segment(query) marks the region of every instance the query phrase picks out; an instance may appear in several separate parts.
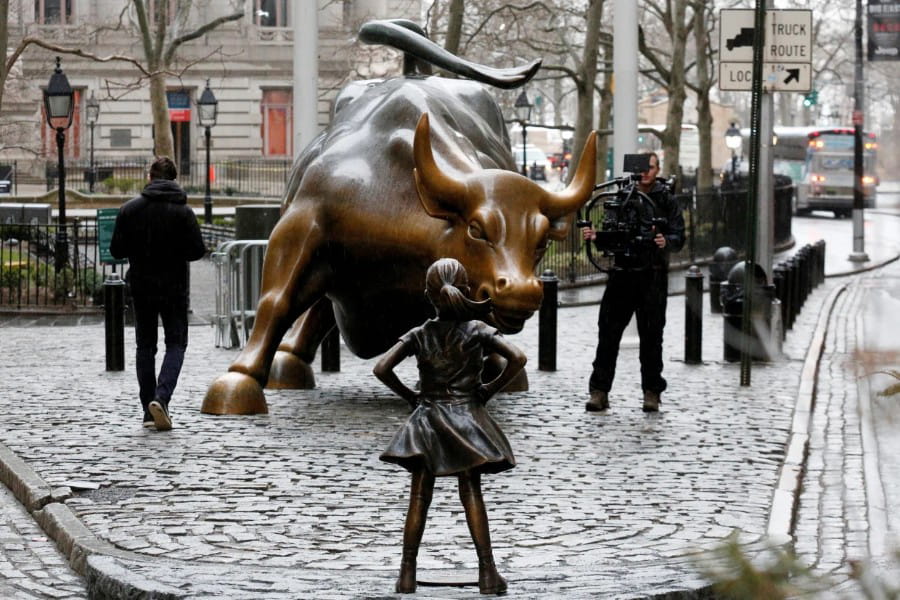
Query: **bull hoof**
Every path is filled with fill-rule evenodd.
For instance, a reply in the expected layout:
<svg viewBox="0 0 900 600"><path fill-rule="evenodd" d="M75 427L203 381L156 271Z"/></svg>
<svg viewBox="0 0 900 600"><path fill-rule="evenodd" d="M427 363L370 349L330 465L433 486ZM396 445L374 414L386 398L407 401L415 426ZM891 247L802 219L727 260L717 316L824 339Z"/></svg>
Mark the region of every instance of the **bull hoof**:
<svg viewBox="0 0 900 600"><path fill-rule="evenodd" d="M206 414L229 415L268 414L266 401L262 388L256 380L248 375L237 372L228 372L215 380L208 389L201 407L201 412Z"/></svg>
<svg viewBox="0 0 900 600"><path fill-rule="evenodd" d="M269 389L315 389L315 378L310 365L292 353L284 351L277 351L271 365L267 387Z"/></svg>

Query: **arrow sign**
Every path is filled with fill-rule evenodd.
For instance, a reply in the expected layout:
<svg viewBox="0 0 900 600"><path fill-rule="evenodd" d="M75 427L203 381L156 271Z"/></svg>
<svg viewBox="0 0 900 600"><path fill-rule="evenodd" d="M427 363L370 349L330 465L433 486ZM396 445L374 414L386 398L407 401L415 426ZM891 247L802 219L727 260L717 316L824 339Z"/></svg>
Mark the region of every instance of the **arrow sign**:
<svg viewBox="0 0 900 600"><path fill-rule="evenodd" d="M800 68L789 68L784 70L789 74L783 81L784 84L788 84L792 81L799 81L800 73Z"/></svg>

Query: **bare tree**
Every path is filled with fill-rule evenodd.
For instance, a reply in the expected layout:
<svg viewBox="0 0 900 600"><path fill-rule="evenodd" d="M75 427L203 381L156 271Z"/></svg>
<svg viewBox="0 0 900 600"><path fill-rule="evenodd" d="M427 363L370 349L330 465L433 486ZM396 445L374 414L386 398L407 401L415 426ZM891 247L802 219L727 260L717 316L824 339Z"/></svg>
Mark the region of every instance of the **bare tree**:
<svg viewBox="0 0 900 600"><path fill-rule="evenodd" d="M166 76L176 59L177 52L183 44L199 38L223 24L243 18L243 11L216 18L194 29L180 35L171 31L170 26L169 2L155 2L155 21L151 23L144 0L132 0L135 9L146 68L150 73L149 80L150 97L155 135L155 151L157 155L174 157L174 152L166 94ZM192 4L191 0L178 0L174 5L173 23L185 23Z"/></svg>
<svg viewBox="0 0 900 600"><path fill-rule="evenodd" d="M666 89L668 96L666 127L659 135L664 151L664 171L667 176L676 173L679 165L679 149L686 96L686 49L688 37L693 27L693 20L687 21L687 8L690 0L645 0L645 10L652 18L654 24L660 25L666 34L665 38L658 34L654 36L654 40L662 43L648 43L644 25L639 26L639 50L652 66L652 71L645 74Z"/></svg>
<svg viewBox="0 0 900 600"><path fill-rule="evenodd" d="M174 156L165 88L167 77L180 77L190 67L211 57L218 49L206 56L188 63L176 72L173 68L178 60L178 50L185 44L202 36L227 22L241 19L244 13L240 11L216 18L200 26L183 33L178 33L187 20L187 16L193 4L193 0L176 0L172 5L175 12L170 19L168 2L155 2L156 12L151 23L144 0L126 0L117 25L101 27L98 31L129 28L125 18L129 5L133 5L137 19L137 32L141 41L143 53L142 57L119 54L100 56L80 48L51 43L35 36L25 36L7 53L0 69L0 108L2 108L3 94L10 73L17 62L29 47L34 46L57 53L77 56L99 62L123 62L131 64L137 72L134 80L124 86L130 90L149 80L150 96L154 125L156 154ZM5 17L0 24L0 41L4 48L9 48L9 0L0 0L0 13ZM170 28L169 22L177 23L180 27Z"/></svg>

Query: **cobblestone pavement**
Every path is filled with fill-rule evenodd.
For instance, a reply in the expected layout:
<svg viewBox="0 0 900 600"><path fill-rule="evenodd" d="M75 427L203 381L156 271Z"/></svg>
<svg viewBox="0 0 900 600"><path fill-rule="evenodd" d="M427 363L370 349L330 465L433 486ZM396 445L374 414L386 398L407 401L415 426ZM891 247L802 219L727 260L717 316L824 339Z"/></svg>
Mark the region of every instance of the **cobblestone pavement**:
<svg viewBox="0 0 900 600"><path fill-rule="evenodd" d="M176 427L169 435L142 429L130 359L125 373L104 372L103 326L76 327L3 327L4 348L20 360L0 367L0 406L6 422L0 441L27 462L62 502L48 504L37 516L41 523L64 522L69 510L94 538L87 547L108 557L88 562L89 584L97 586L120 566L149 585L200 596L265 597L370 597L389 593L396 572L408 482L406 474L376 459L406 414L404 406L370 376L372 364L342 352L342 373L318 375L318 390L268 392L269 416L215 417L198 413L205 388L234 359L235 351L214 348L211 327L193 327L185 368L172 406ZM541 596L549 590L573 596L636 595L702 586L690 553L716 545L736 528L746 543L762 542L767 530L772 495L784 454L801 367L818 310L830 283L814 291L785 345L786 361L754 365L752 387L740 388L738 365L721 363L721 319L705 315L706 364L694 366L683 364L684 298L671 297L666 342L668 390L659 417L645 417L640 409L636 348L624 348L608 416L584 413L586 378L595 343L596 306L567 309L560 313L560 369L552 373L529 368L531 391L501 395L490 406L516 451L519 466L507 474L486 478L485 487L497 557L516 597ZM453 485L440 481L427 528L419 568L439 576L475 569L475 558ZM531 365L537 365L535 320L513 340L527 351ZM466 597L469 589L432 588L440 597ZM404 377L414 380L414 361L406 361ZM134 343L129 329L125 347Z"/></svg>
<svg viewBox="0 0 900 600"><path fill-rule="evenodd" d="M219 418L198 413L205 389L230 363L237 351L213 348L213 330L207 325L191 327L191 343L173 404L174 431L164 434L141 428L131 354L133 331L126 329L126 372L105 372L103 326L45 327L14 321L0 325L5 355L17 358L0 364L0 448L11 452L17 495L81 573L93 595L218 598L392 598L409 480L405 472L376 459L406 415L405 406L371 376L372 361L359 360L342 348L340 374L317 371L318 389L267 391L269 415ZM623 347L608 415L585 413L586 379L596 340L596 306L570 307L559 312L559 370L537 371L537 319L513 339L529 356L530 391L499 395L489 408L509 437L519 463L514 471L486 478L484 485L498 565L510 581L510 598L632 598L703 590L700 553L719 544L736 529L750 551L762 550L771 535L781 542L790 533L772 498L783 477L808 350L823 317L832 298L844 301L840 280L829 279L812 293L785 341L783 361L753 364L751 387L739 386L739 365L722 362L722 319L704 307L704 364L683 363L684 297L670 297L665 345L667 390L660 415L646 417L641 411L636 347ZM452 480L439 480L420 556L420 579L436 582L474 580L476 561ZM420 587L418 597L465 598L479 595L470 587ZM406 381L415 380L413 360L399 369Z"/></svg>
<svg viewBox="0 0 900 600"><path fill-rule="evenodd" d="M0 597L7 599L51 598L62 599L85 598L86 588L83 579L73 571L64 558L31 516L6 487L0 485Z"/></svg>
<svg viewBox="0 0 900 600"><path fill-rule="evenodd" d="M900 409L897 398L878 397L874 392L896 380L875 373L876 369L896 368L899 345L895 337L900 323L900 263L896 262L876 272L857 276L839 296L829 317L828 332L820 364L810 430L809 451L798 504L795 531L795 549L801 561L813 568L816 574L834 582L845 581L849 574L849 561L871 561L875 575L898 587L898 562L890 555L900 549L900 494L898 488L900 464L896 449L900 446ZM867 351L869 361L860 360L859 350ZM851 584L844 587L847 594L859 591Z"/></svg>

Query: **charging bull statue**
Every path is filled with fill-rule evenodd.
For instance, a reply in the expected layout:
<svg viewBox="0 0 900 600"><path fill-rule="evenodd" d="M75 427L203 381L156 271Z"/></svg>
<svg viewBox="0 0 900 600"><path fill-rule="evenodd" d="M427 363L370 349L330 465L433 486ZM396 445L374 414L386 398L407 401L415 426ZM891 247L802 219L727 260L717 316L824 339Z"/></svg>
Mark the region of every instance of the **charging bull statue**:
<svg viewBox="0 0 900 600"><path fill-rule="evenodd" d="M387 44L405 52L404 78L350 84L337 98L331 126L317 137L297 159L284 198L281 216L270 237L263 270L262 289L249 342L226 373L210 384L201 411L214 414L247 414L268 412L262 388L309 388L315 386L310 365L318 346L336 325L348 348L359 357L372 358L384 352L404 333L433 315L422 289L426 268L439 257L456 257L467 269L473 298L493 300L492 324L504 333L516 333L542 303L542 285L534 270L551 240L564 240L576 210L588 199L595 181L595 134L591 133L571 184L563 191L550 193L516 171L503 116L495 100L474 81L425 76L431 64L498 87L511 88L525 84L540 67L540 60L520 69L491 69L463 61L429 41L414 23L399 20L370 22L359 31L362 41Z"/></svg>

